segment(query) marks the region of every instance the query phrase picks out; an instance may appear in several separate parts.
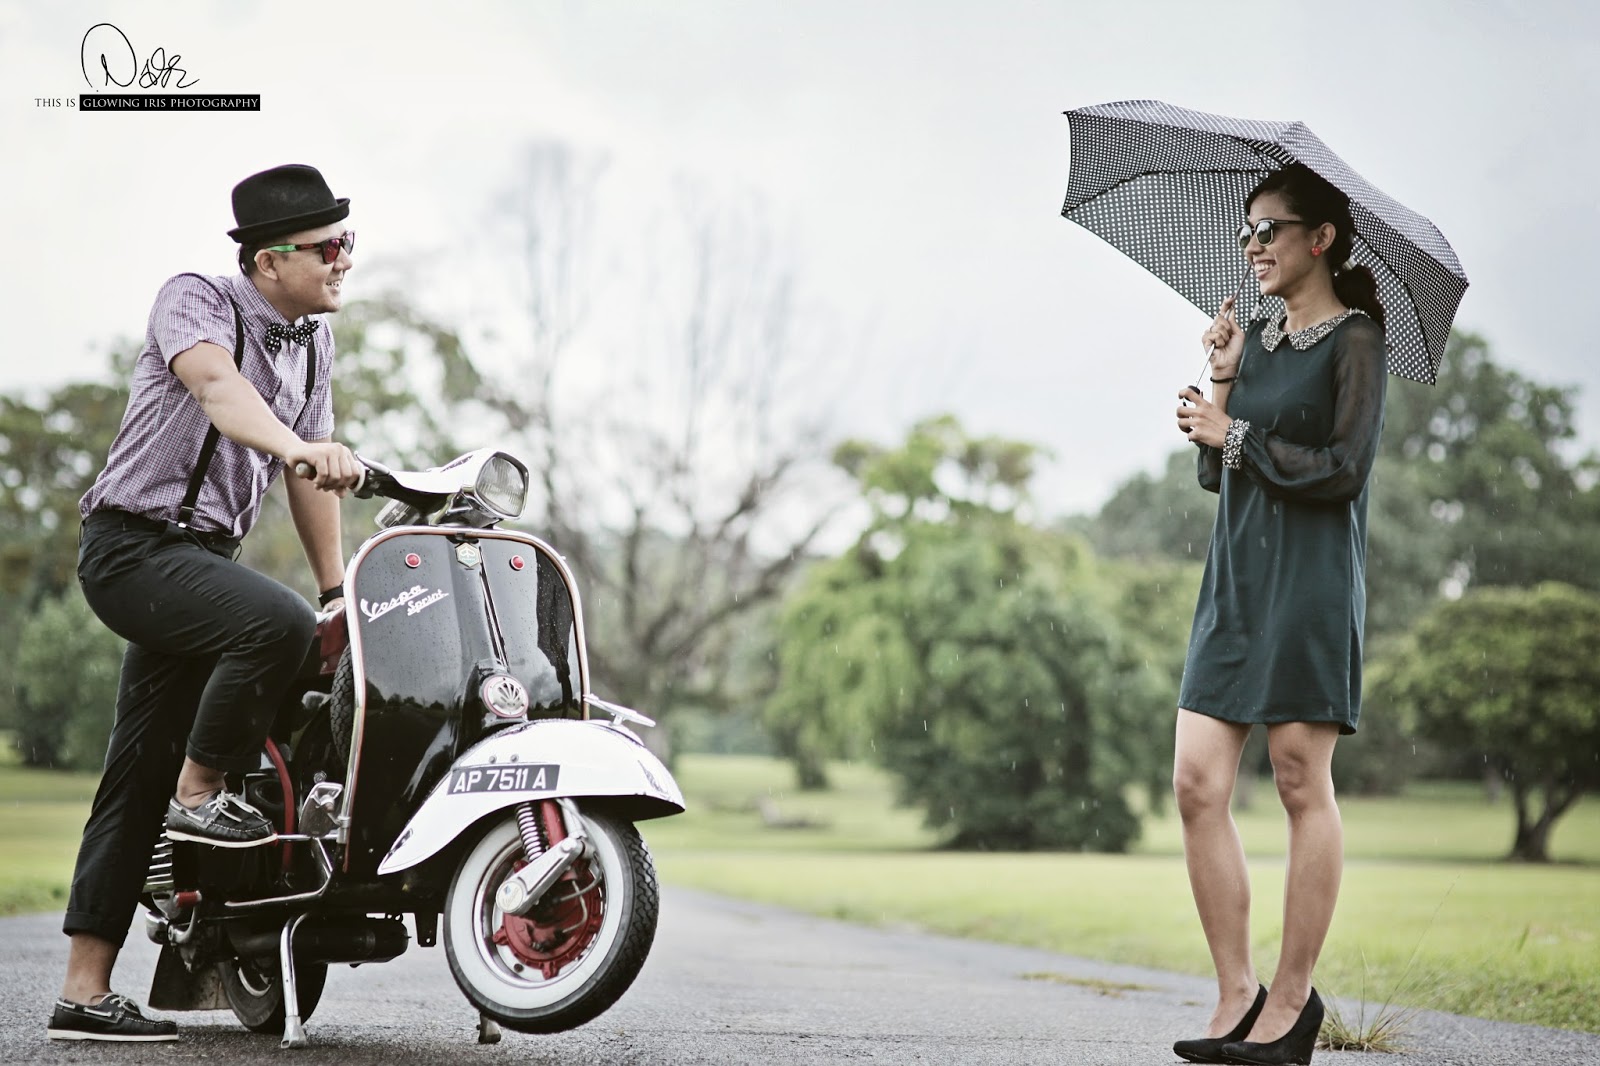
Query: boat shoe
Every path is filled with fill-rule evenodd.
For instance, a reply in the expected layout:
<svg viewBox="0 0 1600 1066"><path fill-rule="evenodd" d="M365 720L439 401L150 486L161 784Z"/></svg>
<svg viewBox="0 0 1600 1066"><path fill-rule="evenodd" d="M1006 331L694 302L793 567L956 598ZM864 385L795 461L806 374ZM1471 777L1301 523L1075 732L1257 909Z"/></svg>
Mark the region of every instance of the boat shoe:
<svg viewBox="0 0 1600 1066"><path fill-rule="evenodd" d="M174 798L169 803L166 819L166 838L177 841L190 841L224 848L242 848L271 843L277 839L272 823L252 806L236 795L220 791L194 809L186 808Z"/></svg>
<svg viewBox="0 0 1600 1066"><path fill-rule="evenodd" d="M146 1017L139 1006L126 996L114 992L106 995L93 1005L78 1004L61 998L57 998L48 1028L48 1037L53 1040L131 1041L172 1041L177 1039L178 1027L174 1021Z"/></svg>

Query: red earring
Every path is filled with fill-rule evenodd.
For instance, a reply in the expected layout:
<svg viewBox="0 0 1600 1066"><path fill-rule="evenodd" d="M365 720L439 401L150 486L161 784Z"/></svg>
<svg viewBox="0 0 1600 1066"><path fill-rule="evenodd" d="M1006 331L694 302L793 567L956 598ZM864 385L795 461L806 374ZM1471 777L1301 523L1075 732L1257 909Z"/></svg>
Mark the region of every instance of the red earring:
<svg viewBox="0 0 1600 1066"><path fill-rule="evenodd" d="M1311 250L1311 254L1314 256L1320 256L1322 249L1319 247L1314 246Z"/></svg>

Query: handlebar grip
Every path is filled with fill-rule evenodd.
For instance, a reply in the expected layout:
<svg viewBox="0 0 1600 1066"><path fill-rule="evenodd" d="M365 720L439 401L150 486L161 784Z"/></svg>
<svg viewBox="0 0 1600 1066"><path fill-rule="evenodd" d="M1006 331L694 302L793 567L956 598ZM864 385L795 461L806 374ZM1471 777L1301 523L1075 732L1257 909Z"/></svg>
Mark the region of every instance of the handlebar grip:
<svg viewBox="0 0 1600 1066"><path fill-rule="evenodd" d="M358 457L360 467L356 484L350 491L359 496L371 481L376 470ZM316 472L314 467L304 462L297 462L294 467L293 472L296 476L309 480L315 477Z"/></svg>

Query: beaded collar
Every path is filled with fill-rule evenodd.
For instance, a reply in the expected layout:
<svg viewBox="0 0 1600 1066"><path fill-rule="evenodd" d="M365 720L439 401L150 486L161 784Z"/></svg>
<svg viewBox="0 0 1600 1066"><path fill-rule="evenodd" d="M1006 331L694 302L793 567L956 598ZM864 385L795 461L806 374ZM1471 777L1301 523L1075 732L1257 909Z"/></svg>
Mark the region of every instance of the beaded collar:
<svg viewBox="0 0 1600 1066"><path fill-rule="evenodd" d="M1262 344L1268 352L1274 351L1285 338L1296 351L1307 350L1330 334L1338 325L1353 315L1367 315L1359 308L1350 308L1335 317L1297 331L1285 332L1282 327L1287 318L1286 314L1267 321L1262 334Z"/></svg>

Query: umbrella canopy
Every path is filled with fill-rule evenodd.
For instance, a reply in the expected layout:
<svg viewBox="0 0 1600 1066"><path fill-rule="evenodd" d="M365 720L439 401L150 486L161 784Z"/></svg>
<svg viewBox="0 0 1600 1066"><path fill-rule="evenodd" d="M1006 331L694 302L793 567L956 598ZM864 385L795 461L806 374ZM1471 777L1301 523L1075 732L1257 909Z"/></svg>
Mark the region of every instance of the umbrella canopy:
<svg viewBox="0 0 1600 1066"><path fill-rule="evenodd" d="M1384 194L1351 169L1301 122L1244 120L1194 111L1148 100L1110 103L1067 111L1071 135L1071 165L1063 216L1092 231L1164 281L1210 316L1238 289L1237 314L1241 322L1276 311L1264 306L1257 282L1246 266L1234 235L1243 219L1245 198L1269 172L1293 163L1305 164L1348 196L1355 225L1352 259L1373 270L1386 314L1389 371L1403 377L1433 385L1455 314L1468 281L1450 245L1430 221Z"/></svg>

